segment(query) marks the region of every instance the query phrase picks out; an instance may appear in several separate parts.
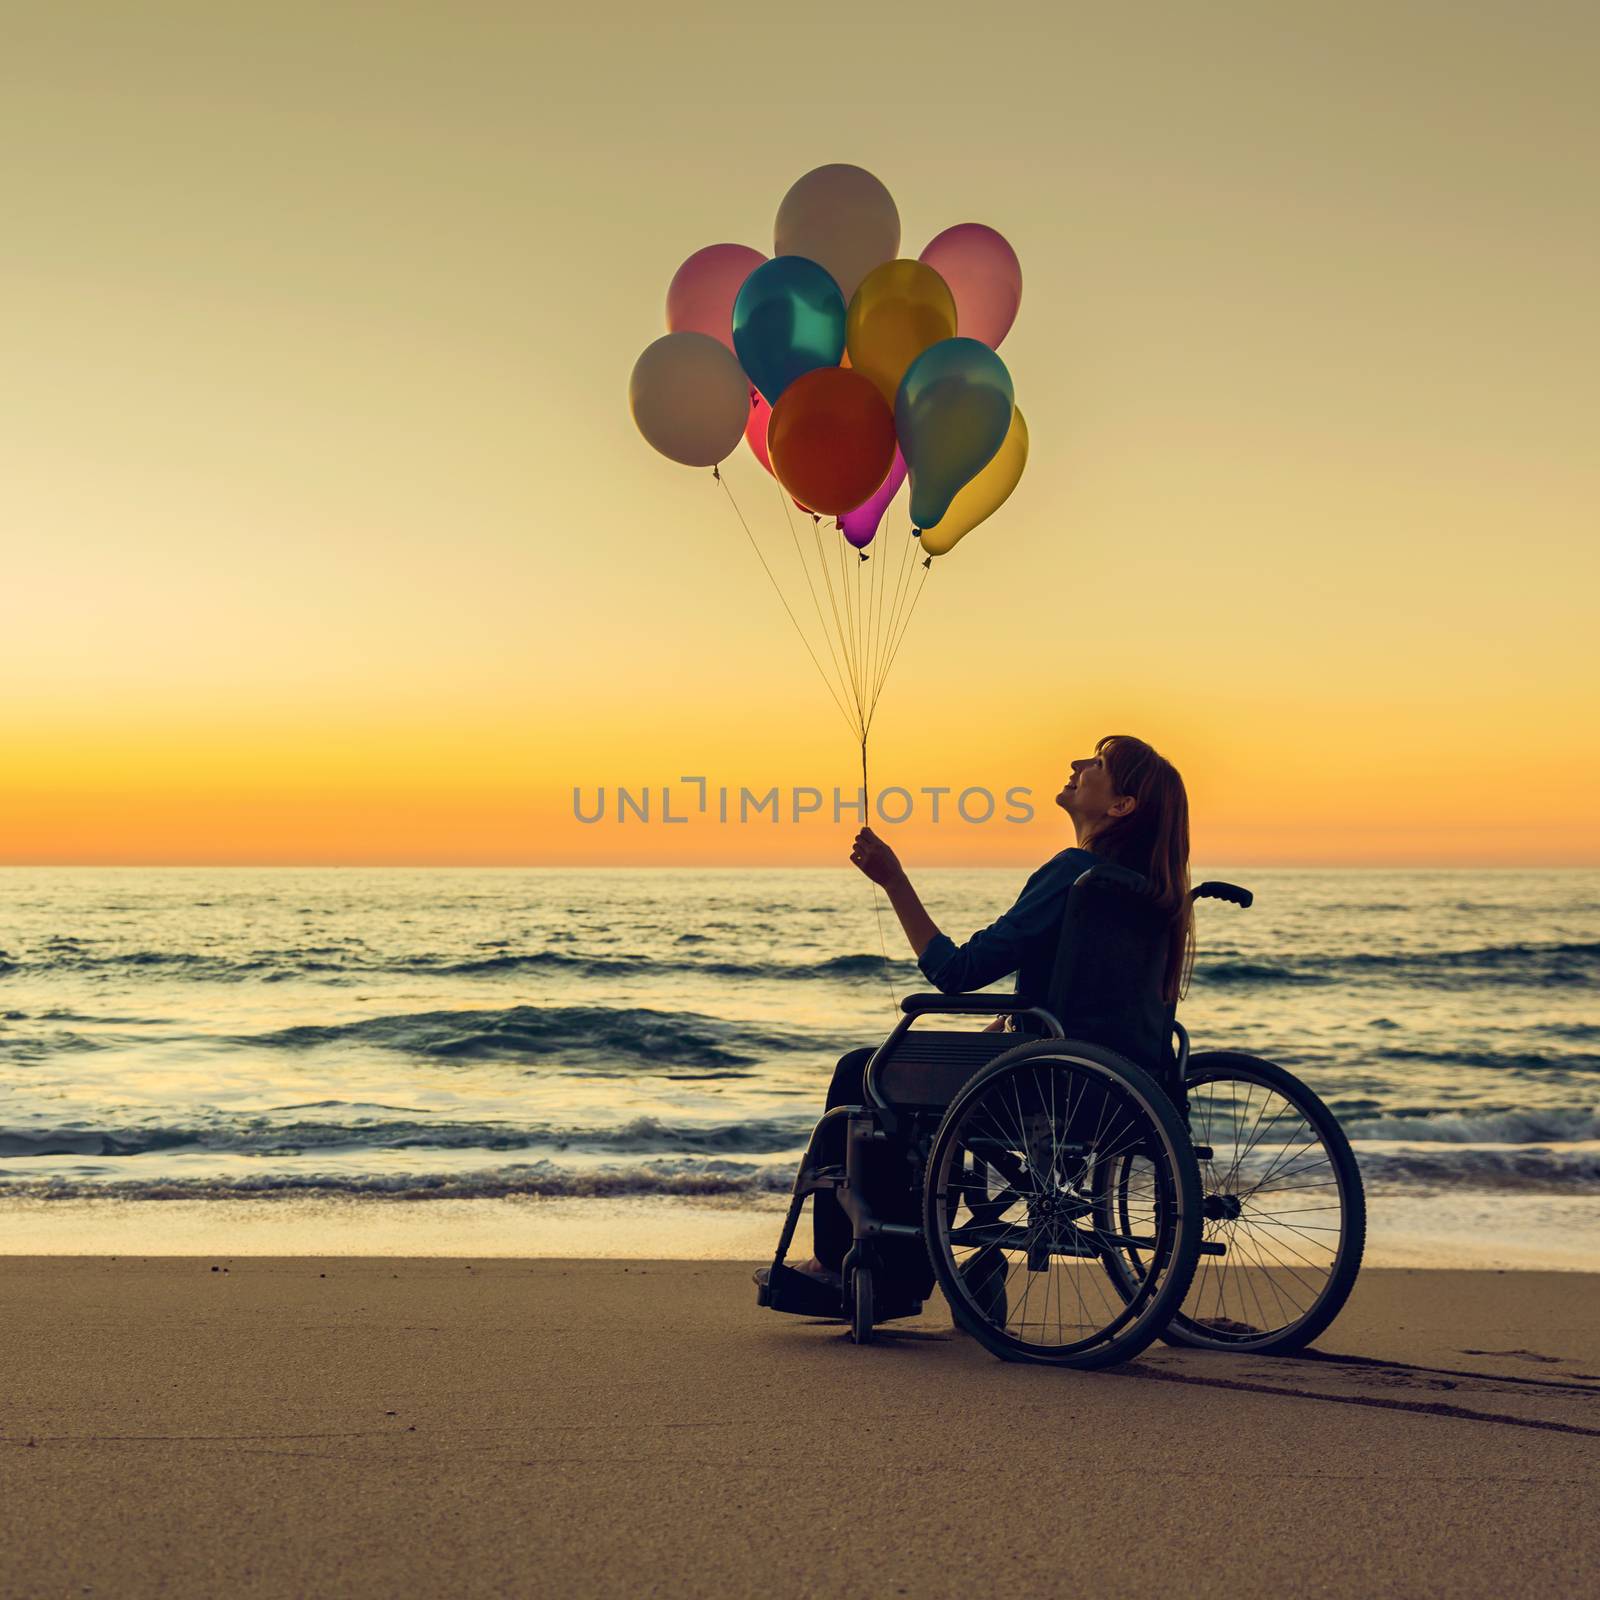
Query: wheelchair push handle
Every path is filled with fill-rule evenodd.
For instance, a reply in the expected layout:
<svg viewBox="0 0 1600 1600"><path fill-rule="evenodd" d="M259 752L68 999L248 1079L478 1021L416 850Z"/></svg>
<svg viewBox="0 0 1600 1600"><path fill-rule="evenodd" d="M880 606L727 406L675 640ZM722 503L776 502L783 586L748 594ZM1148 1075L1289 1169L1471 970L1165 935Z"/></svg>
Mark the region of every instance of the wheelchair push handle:
<svg viewBox="0 0 1600 1600"><path fill-rule="evenodd" d="M1223 900L1243 908L1249 908L1253 902L1253 895L1251 891L1240 886L1220 881L1210 880L1201 883L1191 891L1191 900L1206 898Z"/></svg>

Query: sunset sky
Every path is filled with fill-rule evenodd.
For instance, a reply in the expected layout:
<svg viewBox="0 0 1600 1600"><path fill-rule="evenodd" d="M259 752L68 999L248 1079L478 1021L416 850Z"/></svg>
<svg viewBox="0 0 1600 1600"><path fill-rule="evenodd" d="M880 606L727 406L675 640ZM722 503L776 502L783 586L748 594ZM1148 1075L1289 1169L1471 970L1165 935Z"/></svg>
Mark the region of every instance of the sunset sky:
<svg viewBox="0 0 1600 1600"><path fill-rule="evenodd" d="M777 202L808 168L848 160L876 172L899 202L906 256L953 222L986 221L1010 238L1024 265L1022 313L1003 347L1034 448L1014 500L934 568L874 727L874 782L1031 787L1040 811L1032 827L911 824L892 835L916 861L1025 863L1066 841L1047 803L1071 758L1112 730L1152 739L1189 778L1201 863L1600 863L1600 424L1599 11L1587 4L963 4L656 7L505 4L62 3L12 17L0 72L0 216L0 861L12 863L842 862L849 825L580 825L574 786L852 784L855 752L710 474L672 465L639 439L625 404L630 366L662 328L666 283L690 251L726 239L770 250ZM779 514L770 481L741 449L728 480L753 517Z"/></svg>

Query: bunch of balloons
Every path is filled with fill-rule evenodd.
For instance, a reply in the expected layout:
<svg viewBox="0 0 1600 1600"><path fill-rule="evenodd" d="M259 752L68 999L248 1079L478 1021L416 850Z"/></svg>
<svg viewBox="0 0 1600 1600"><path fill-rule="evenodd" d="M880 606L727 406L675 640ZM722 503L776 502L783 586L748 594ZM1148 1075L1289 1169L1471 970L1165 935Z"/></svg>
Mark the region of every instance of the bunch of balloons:
<svg viewBox="0 0 1600 1600"><path fill-rule="evenodd" d="M984 224L963 223L939 233L914 260L900 257L900 219L889 190L861 167L838 164L817 168L792 185L777 211L772 258L741 244L713 244L695 252L678 269L667 292L667 332L639 356L630 383L631 414L648 443L676 462L702 467L720 464L743 440L805 512L837 518L839 533L864 557L901 483L909 479L911 521L926 556L944 554L1001 506L1021 480L1029 441L1007 368L996 351L1018 314L1021 268L1008 241Z"/></svg>

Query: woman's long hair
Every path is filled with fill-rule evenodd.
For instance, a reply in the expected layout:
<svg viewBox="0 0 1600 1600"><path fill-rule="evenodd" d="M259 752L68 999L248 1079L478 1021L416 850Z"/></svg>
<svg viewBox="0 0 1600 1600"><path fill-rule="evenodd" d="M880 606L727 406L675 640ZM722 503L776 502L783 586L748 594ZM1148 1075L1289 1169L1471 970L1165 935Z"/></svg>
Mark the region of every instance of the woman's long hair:
<svg viewBox="0 0 1600 1600"><path fill-rule="evenodd" d="M1173 1004L1186 992L1194 957L1194 933L1189 873L1190 839L1188 801L1183 779L1173 765L1141 739L1113 734L1098 741L1096 748L1118 795L1132 797L1137 804L1126 815L1107 820L1086 843L1094 853L1143 874L1149 881L1151 899L1171 921L1171 932L1162 998Z"/></svg>

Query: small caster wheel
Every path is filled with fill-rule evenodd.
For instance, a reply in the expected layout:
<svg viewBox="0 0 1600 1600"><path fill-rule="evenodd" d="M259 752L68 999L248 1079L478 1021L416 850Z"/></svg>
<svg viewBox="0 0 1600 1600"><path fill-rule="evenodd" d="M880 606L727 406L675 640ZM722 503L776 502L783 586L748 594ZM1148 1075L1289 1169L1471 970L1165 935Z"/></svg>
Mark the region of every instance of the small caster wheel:
<svg viewBox="0 0 1600 1600"><path fill-rule="evenodd" d="M873 1339L874 1295L873 1276L870 1268L858 1267L851 1274L848 1301L851 1319L851 1339L858 1345L868 1344Z"/></svg>

